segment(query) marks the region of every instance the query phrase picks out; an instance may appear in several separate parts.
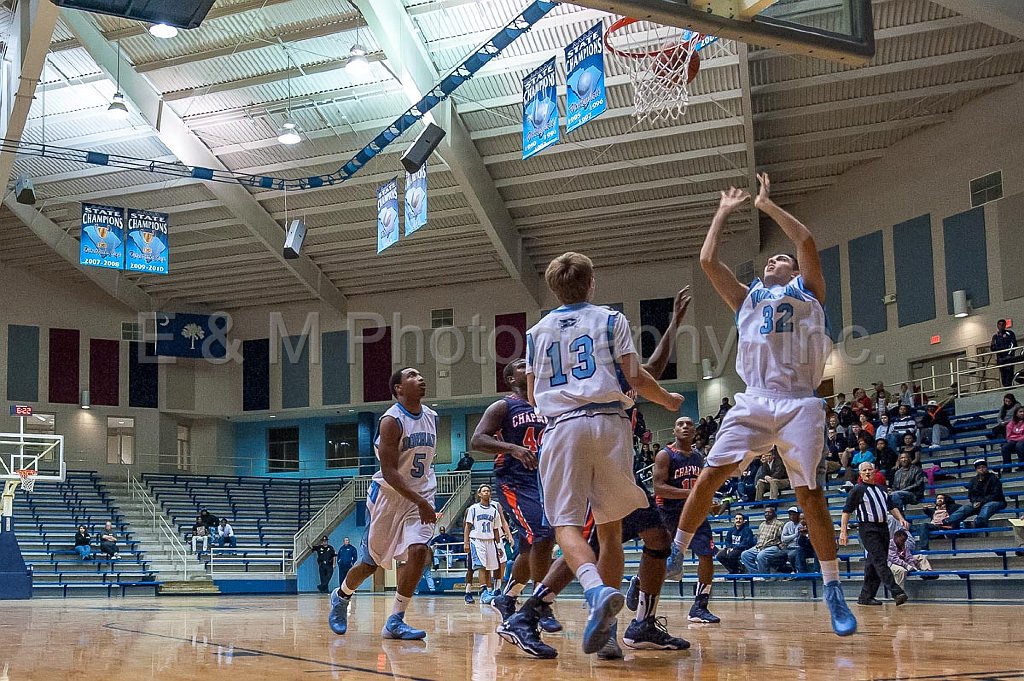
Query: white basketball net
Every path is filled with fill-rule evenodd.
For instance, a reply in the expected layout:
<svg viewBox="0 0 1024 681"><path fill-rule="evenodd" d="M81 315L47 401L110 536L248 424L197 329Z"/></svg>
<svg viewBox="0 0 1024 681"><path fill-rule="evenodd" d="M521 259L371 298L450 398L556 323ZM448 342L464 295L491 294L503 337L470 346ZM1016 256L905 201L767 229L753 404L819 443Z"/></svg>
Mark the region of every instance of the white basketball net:
<svg viewBox="0 0 1024 681"><path fill-rule="evenodd" d="M18 474L21 480L21 488L26 492L30 493L34 490L35 476L37 475L37 471L30 469L22 469L17 471Z"/></svg>
<svg viewBox="0 0 1024 681"><path fill-rule="evenodd" d="M689 93L687 79L695 46L703 36L690 33L684 43L682 29L674 29L650 22L637 21L615 32L609 38L618 52L613 51L612 55L624 64L630 75L634 88L635 115L639 121L676 121L683 117L689 104Z"/></svg>

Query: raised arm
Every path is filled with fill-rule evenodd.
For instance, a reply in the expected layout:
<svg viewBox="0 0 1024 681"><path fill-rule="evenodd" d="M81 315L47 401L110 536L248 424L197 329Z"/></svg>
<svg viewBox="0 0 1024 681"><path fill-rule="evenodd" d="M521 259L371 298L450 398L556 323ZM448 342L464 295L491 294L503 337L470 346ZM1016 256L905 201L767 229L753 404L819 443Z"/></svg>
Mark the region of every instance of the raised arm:
<svg viewBox="0 0 1024 681"><path fill-rule="evenodd" d="M506 453L521 461L529 470L537 467L536 455L528 449L499 439L494 436L500 429L503 421L508 411L508 404L503 398L488 407L477 426L471 440L471 447L475 450L494 454Z"/></svg>
<svg viewBox="0 0 1024 681"><path fill-rule="evenodd" d="M700 253L700 263L715 289L733 311L738 310L747 294L749 288L740 282L732 271L720 259L718 252L721 239L721 233L732 211L750 197L748 192L731 187L721 193L720 205L713 219Z"/></svg>
<svg viewBox="0 0 1024 681"><path fill-rule="evenodd" d="M756 208L774 220L796 247L800 273L807 288L822 305L825 301L826 289L819 256L815 240L809 229L792 215L773 202L770 197L770 180L766 172L756 175L761 186L754 203Z"/></svg>
<svg viewBox="0 0 1024 681"><path fill-rule="evenodd" d="M386 416L381 420L380 429L380 440L378 450L382 476L389 486L402 496L417 505L421 522L428 524L436 522L436 511L430 502L407 485L405 476L399 470L400 443L402 435L402 427L394 417Z"/></svg>
<svg viewBox="0 0 1024 681"><path fill-rule="evenodd" d="M676 334L691 301L689 284L676 294L674 301L673 314L668 327L656 346L655 350L644 367L655 379L660 379L669 361Z"/></svg>

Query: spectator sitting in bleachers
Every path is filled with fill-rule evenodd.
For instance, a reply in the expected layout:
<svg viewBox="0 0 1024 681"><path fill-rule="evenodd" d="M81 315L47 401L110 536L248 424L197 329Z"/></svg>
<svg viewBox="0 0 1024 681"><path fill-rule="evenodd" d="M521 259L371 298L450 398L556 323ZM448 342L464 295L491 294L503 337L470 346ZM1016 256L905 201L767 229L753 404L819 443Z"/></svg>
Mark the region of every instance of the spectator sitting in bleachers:
<svg viewBox="0 0 1024 681"><path fill-rule="evenodd" d="M991 439L1004 439L1006 436L1006 430L1008 422L1012 419L1018 405L1018 403L1013 393L1006 393L1003 398L997 419L997 423L991 430L989 437Z"/></svg>
<svg viewBox="0 0 1024 681"><path fill-rule="evenodd" d="M762 457L762 462L756 485L755 501L761 501L767 493L772 500L778 499L781 491L790 488L790 483L784 463L774 447Z"/></svg>
<svg viewBox="0 0 1024 681"><path fill-rule="evenodd" d="M446 570L452 570L453 555L458 552L458 547L462 545L462 539L447 532L445 526L440 526L438 534L427 543L433 549L433 565L434 569L439 569L441 559L444 558L446 563Z"/></svg>
<svg viewBox="0 0 1024 681"><path fill-rule="evenodd" d="M977 515L973 527L980 528L987 527L991 516L1006 508L1006 503L1001 482L998 476L989 471L986 459L978 459L973 462L977 475L971 481L968 487L968 493L969 503L964 505L955 512L951 513L949 521L953 526L960 525L966 518Z"/></svg>
<svg viewBox="0 0 1024 681"><path fill-rule="evenodd" d="M834 429L838 435L844 438L847 432L845 427L840 424L839 415L832 411L827 411L827 428Z"/></svg>
<svg viewBox="0 0 1024 681"><path fill-rule="evenodd" d="M914 433L906 432L902 436L902 445L899 450L899 454L907 454L910 458L912 464L917 465L921 465L921 450L916 441L916 437Z"/></svg>
<svg viewBox="0 0 1024 681"><path fill-rule="evenodd" d="M755 546L756 541L745 514L736 513L733 519L734 525L727 530L724 541L725 545L718 553L716 559L732 574L737 574L743 571L740 557L743 552Z"/></svg>
<svg viewBox="0 0 1024 681"><path fill-rule="evenodd" d="M850 404L846 397L845 393L839 392L836 396L834 405L833 410L837 415L841 413L844 408L850 407Z"/></svg>
<svg viewBox="0 0 1024 681"><path fill-rule="evenodd" d="M912 463L908 454L902 453L898 456L897 466L892 477L892 489L890 495L894 504L903 512L907 505L919 503L924 496L926 481L924 474L920 467Z"/></svg>
<svg viewBox="0 0 1024 681"><path fill-rule="evenodd" d="M191 542L193 552L199 556L209 551L210 533L201 516L197 516L196 521L192 528ZM202 544L202 549L197 548L199 544Z"/></svg>
<svg viewBox="0 0 1024 681"><path fill-rule="evenodd" d="M855 388L853 392L853 398L851 404L852 411L859 422L861 415L866 415L870 420L874 415L874 407L871 399L862 388Z"/></svg>
<svg viewBox="0 0 1024 681"><path fill-rule="evenodd" d="M863 413L859 417L859 421L861 428L861 432L866 433L872 437L874 437L875 431L875 427L870 418L867 414Z"/></svg>
<svg viewBox="0 0 1024 681"><path fill-rule="evenodd" d="M943 440L949 438L953 431L953 427L944 408L947 403L952 400L952 395L941 402L931 399L928 403L926 413L922 420L922 428L928 433L930 428L930 447L936 448L941 446Z"/></svg>
<svg viewBox="0 0 1024 681"><path fill-rule="evenodd" d="M1007 442L1001 447L1002 460L1004 464L1009 465L1012 461L1013 454L1016 454L1022 469L1024 469L1024 406L1017 404L1012 413L1012 418L1004 425L1004 432Z"/></svg>
<svg viewBox="0 0 1024 681"><path fill-rule="evenodd" d="M800 518L801 514L798 507L793 506L788 509L789 520L784 524L780 537L780 548L786 552L788 561L794 566L798 565L797 554L799 549L798 542L800 531Z"/></svg>
<svg viewBox="0 0 1024 681"><path fill-rule="evenodd" d="M764 514L765 520L759 527L755 546L744 551L740 555L740 559L748 573L759 573L766 574L785 565L787 561L787 554L781 548L781 535L783 524L777 517L775 508L770 506L765 508Z"/></svg>
<svg viewBox="0 0 1024 681"><path fill-rule="evenodd" d="M875 430L874 436L876 440L883 439L888 443L889 447L895 450L899 448L901 441L898 437L891 420L888 414L883 413L879 415L879 424Z"/></svg>
<svg viewBox="0 0 1024 681"><path fill-rule="evenodd" d="M217 544L222 548L228 545L232 548L237 548L237 541L233 529L225 517L220 520L220 524L217 530Z"/></svg>
<svg viewBox="0 0 1024 681"><path fill-rule="evenodd" d="M874 464L876 459L875 453L871 448L871 441L866 437L861 436L856 442L857 449L855 450L850 458L846 467L846 479L847 483L851 488L859 476L859 465L864 462L868 462Z"/></svg>
<svg viewBox="0 0 1024 681"><path fill-rule="evenodd" d="M917 422L912 414L911 407L904 404L901 404L898 410L897 417L893 423L892 432L898 437L901 442L904 441L904 435L909 432L913 434L915 443L919 445L921 440L919 428Z"/></svg>
<svg viewBox="0 0 1024 681"><path fill-rule="evenodd" d="M844 437L833 427L829 426L827 430L826 439L826 447L828 451L826 455L826 474L830 475L840 470L843 466L844 455L847 448L847 443Z"/></svg>
<svg viewBox="0 0 1024 681"><path fill-rule="evenodd" d="M115 533L111 522L107 521L103 529L100 534L100 549L109 559L114 560L121 558L117 546L117 537Z"/></svg>
<svg viewBox="0 0 1024 681"><path fill-rule="evenodd" d="M820 571L820 565L809 536L809 531L804 514L800 514L799 533L797 541L797 549L794 564L794 568L797 573L804 573L810 571ZM810 570L808 568L808 560L813 564Z"/></svg>
<svg viewBox="0 0 1024 681"><path fill-rule="evenodd" d="M74 541L75 541L74 548L83 561L92 560L91 536L84 525L78 526Z"/></svg>
<svg viewBox="0 0 1024 681"><path fill-rule="evenodd" d="M920 550L928 550L931 532L942 530L957 529L951 522L949 517L961 507L948 494L937 494L934 507L929 505L922 508L929 520L921 526L919 546Z"/></svg>
<svg viewBox="0 0 1024 681"><path fill-rule="evenodd" d="M761 465L760 459L755 458L739 476L737 482L737 494L742 501L749 502L754 500L756 492L756 483Z"/></svg>
<svg viewBox="0 0 1024 681"><path fill-rule="evenodd" d="M914 540L904 528L900 527L893 534L890 540L887 561L895 582L900 588L904 588L905 581L908 574L918 571L928 571L932 569L926 556L914 554L915 544Z"/></svg>
<svg viewBox="0 0 1024 681"><path fill-rule="evenodd" d="M895 468L897 464L898 452L889 446L888 441L884 438L876 438L875 443L875 464L879 471L881 471L887 480L891 480Z"/></svg>
<svg viewBox="0 0 1024 681"><path fill-rule="evenodd" d="M858 422L858 416L853 412L852 407L848 402L842 408L838 410L838 414L839 422L841 426L848 429L854 424ZM849 429L847 435L849 438Z"/></svg>
<svg viewBox="0 0 1024 681"><path fill-rule="evenodd" d="M218 518L206 509L202 509L200 513L200 517L202 521L210 531L211 534L215 533L219 523Z"/></svg>

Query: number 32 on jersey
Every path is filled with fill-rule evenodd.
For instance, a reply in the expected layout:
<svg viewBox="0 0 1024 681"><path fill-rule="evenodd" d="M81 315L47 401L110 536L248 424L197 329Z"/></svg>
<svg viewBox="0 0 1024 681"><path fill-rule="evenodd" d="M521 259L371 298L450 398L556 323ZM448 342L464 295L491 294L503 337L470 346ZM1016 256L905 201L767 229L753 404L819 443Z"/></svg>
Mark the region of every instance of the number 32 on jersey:
<svg viewBox="0 0 1024 681"><path fill-rule="evenodd" d="M788 303L780 303L777 308L767 304L762 310L764 321L764 325L758 329L762 335L767 335L771 333L782 333L793 332L794 326L792 319L794 313L794 309L792 305Z"/></svg>

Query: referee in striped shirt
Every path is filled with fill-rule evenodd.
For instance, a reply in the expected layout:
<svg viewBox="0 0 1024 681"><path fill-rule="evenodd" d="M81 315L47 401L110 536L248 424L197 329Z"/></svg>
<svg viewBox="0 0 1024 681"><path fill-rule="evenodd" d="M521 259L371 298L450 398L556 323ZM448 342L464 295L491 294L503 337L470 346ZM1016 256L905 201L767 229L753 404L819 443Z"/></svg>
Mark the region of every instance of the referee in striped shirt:
<svg viewBox="0 0 1024 681"><path fill-rule="evenodd" d="M862 462L859 467L860 482L849 492L841 519L840 545L848 545L848 525L851 514L857 512L860 542L866 553L863 586L857 602L861 605L882 605L875 597L880 583L884 583L893 596L898 607L908 601L905 591L896 584L887 561L890 537L886 516L889 512L908 530L909 524L883 488L874 484L875 468L871 462Z"/></svg>

